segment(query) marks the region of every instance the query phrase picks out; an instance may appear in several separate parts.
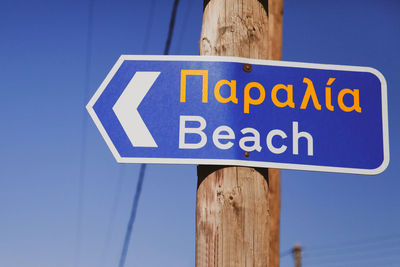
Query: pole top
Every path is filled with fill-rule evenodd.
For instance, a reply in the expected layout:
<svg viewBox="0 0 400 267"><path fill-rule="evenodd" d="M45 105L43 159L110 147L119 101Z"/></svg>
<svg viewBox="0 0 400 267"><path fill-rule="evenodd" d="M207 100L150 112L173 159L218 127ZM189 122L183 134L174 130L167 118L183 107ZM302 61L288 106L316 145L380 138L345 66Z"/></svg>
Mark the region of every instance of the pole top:
<svg viewBox="0 0 400 267"><path fill-rule="evenodd" d="M293 252L294 253L301 252L302 250L302 249L299 243L297 243L294 245Z"/></svg>
<svg viewBox="0 0 400 267"><path fill-rule="evenodd" d="M267 14L267 16L269 15L268 10L268 0L258 0L263 6ZM203 10L204 12L204 8L205 9L207 5L211 0L204 0Z"/></svg>

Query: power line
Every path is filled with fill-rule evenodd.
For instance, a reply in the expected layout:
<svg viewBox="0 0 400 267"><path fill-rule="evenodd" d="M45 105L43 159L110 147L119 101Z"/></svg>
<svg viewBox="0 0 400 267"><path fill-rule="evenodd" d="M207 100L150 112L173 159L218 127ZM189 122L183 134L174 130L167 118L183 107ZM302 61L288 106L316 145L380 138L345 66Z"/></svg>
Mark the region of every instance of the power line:
<svg viewBox="0 0 400 267"><path fill-rule="evenodd" d="M374 263L374 264L370 266L383 266L381 265L376 265L377 260L378 261L390 261L388 264L396 263L400 265L400 263L399 250L395 250L392 254L386 254L372 255L372 257L368 255L366 255L361 257L351 258L343 258L319 260L318 261L308 260L304 259L306 266L319 266L336 265L340 264L341 267L346 263L346 267L348 263L353 263L351 266L354 266L354 263L359 263L364 262ZM365 266L365 264L362 265Z"/></svg>
<svg viewBox="0 0 400 267"><path fill-rule="evenodd" d="M185 12L185 16L183 20L182 27L183 27L179 37L179 40L177 44L177 54L180 54L183 41L183 38L185 34L187 27L190 15L191 15L191 11L194 1L189 1L188 5Z"/></svg>
<svg viewBox="0 0 400 267"><path fill-rule="evenodd" d="M169 54L170 46L173 34L174 27L176 16L177 9L179 2L179 0L174 0L174 3L171 17L169 27L168 36L165 47L164 51L164 55L168 55Z"/></svg>
<svg viewBox="0 0 400 267"><path fill-rule="evenodd" d="M146 54L148 46L149 38L150 38L150 34L153 22L154 13L155 5L155 0L151 0L150 8L149 13L146 30L143 45L143 49L142 47L143 54Z"/></svg>
<svg viewBox="0 0 400 267"><path fill-rule="evenodd" d="M400 241L400 234L396 233L393 234L365 239L356 241L340 243L336 244L320 246L316 247L305 247L306 252L314 252L312 253L318 252L331 251L331 250L335 251L340 250L346 250L359 247L370 246L375 244L386 243L384 242Z"/></svg>
<svg viewBox="0 0 400 267"><path fill-rule="evenodd" d="M400 234L393 234L356 241L342 243L340 244L316 247L307 250L304 254L304 260L307 266L331 266L335 265L339 266L348 265L355 266L353 264L367 262L373 266L383 266L376 264L376 261L385 261L384 267L397 263L399 267L400 257Z"/></svg>
<svg viewBox="0 0 400 267"><path fill-rule="evenodd" d="M115 219L116 213L120 199L120 193L122 188L124 173L125 175L125 165L123 165L119 167L119 172L116 187L115 186L114 198L112 204L110 215L110 219L108 224L105 241L99 264L97 265L99 266L103 265L104 266L107 264L106 257L112 237Z"/></svg>
<svg viewBox="0 0 400 267"><path fill-rule="evenodd" d="M99 267L102 263L104 267L107 264L105 255L106 256L111 240L113 229L114 223L114 219L119 202L120 198L120 194L122 183L122 178L124 173L124 169L125 165L121 165L119 171L119 176L117 181L117 185L115 189L114 198L110 214L110 219L108 224L106 237L102 255L100 259ZM143 51L143 54L146 54L151 30L153 22L155 6L155 0L151 0L146 29L144 39L142 51Z"/></svg>
<svg viewBox="0 0 400 267"><path fill-rule="evenodd" d="M124 170L125 165L121 165L119 169L119 173L117 183L114 194L113 204L110 213L110 217L107 229L105 241L103 248L103 251L100 258L99 266L101 265L105 266L107 264L106 257L108 249L109 248L113 231L116 212L120 199L120 193L122 185L122 179L124 175ZM143 51L143 54L146 54L151 30L153 22L155 5L155 0L151 0L146 29L145 34L142 51Z"/></svg>
<svg viewBox="0 0 400 267"><path fill-rule="evenodd" d="M290 250L287 250L284 252L280 254L280 258L283 258L287 256L292 254L293 249L288 249Z"/></svg>
<svg viewBox="0 0 400 267"><path fill-rule="evenodd" d="M74 266L79 266L80 259L81 241L82 223L84 200L84 191L86 163L86 155L87 133L87 114L85 109L83 108L82 123L82 136L81 143L80 160L80 164L78 178L78 199L77 222L76 240L75 253ZM91 67L92 47L93 18L93 12L94 0L88 0L88 24L87 33L86 48L85 71L84 91L83 102L82 108L85 107L89 96L90 74Z"/></svg>
<svg viewBox="0 0 400 267"><path fill-rule="evenodd" d="M310 257L310 256L304 258L310 261L318 260L322 259L343 258L354 257L358 257L362 256L362 257L366 256L371 257L369 256L374 256L374 254L379 254L388 253L394 251L400 252L400 246L393 246L391 247L382 247L374 248L373 250L357 251L346 251L341 253L333 254L335 253L325 255L321 254L314 257Z"/></svg>
<svg viewBox="0 0 400 267"><path fill-rule="evenodd" d="M135 220L136 216L137 208L139 201L143 182L146 166L146 164L141 164L140 169L140 171L138 180L135 194L132 206L131 213L124 241L123 249L121 255L120 261L118 266L121 267L125 266L126 256L128 251L130 238L132 232L133 224Z"/></svg>
<svg viewBox="0 0 400 267"><path fill-rule="evenodd" d="M340 248L340 247L333 251L327 251L323 253L312 253L306 252L304 256L304 257L309 259L322 258L333 257L358 254L369 254L373 253L377 251L384 251L389 249L393 249L395 248L400 249L400 242L396 241L397 242L390 242L388 243L386 242L378 244L366 244L365 246L361 246L352 248Z"/></svg>
<svg viewBox="0 0 400 267"><path fill-rule="evenodd" d="M125 235L123 247L119 263L119 267L124 267L129 246L130 237L132 232L133 225L136 217L137 208L140 197L142 185L144 178L145 171L146 167L146 164L141 164L140 170L139 177L134 198L132 205L131 213L127 228L126 234ZM172 40L174 27L179 0L175 0L174 3L170 21L168 35L164 51L164 55L168 55L169 53L171 41Z"/></svg>

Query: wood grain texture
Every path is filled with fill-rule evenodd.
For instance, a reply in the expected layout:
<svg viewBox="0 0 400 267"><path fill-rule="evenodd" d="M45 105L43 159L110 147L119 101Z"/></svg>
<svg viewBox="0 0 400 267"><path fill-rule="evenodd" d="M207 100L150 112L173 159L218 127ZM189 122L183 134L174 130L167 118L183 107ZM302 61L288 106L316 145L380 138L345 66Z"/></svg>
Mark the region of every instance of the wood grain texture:
<svg viewBox="0 0 400 267"><path fill-rule="evenodd" d="M260 266L279 267L279 232L280 210L280 171L276 169L268 169L263 172L259 172L252 168L242 167L229 167L199 166L199 173L208 173L207 177L199 177L199 183L196 207L196 267L245 266ZM282 21L283 0L268 0L270 18L260 2L256 0L211 0L204 9L203 24L200 42L200 55L236 56L259 59L281 59ZM264 177L268 176L268 183Z"/></svg>
<svg viewBox="0 0 400 267"><path fill-rule="evenodd" d="M269 227L270 231L270 240L269 267L279 267L280 257L280 224L281 202L281 186L280 169L268 169L269 185L269 197L270 217L269 221L270 223ZM268 0L269 12L269 42L268 59L275 60L281 60L282 56L282 34L283 12L283 0Z"/></svg>
<svg viewBox="0 0 400 267"><path fill-rule="evenodd" d="M270 239L269 252L269 267L279 267L280 259L280 223L281 201L281 189L280 170L276 169L268 168L269 192L269 211L270 209L269 228L270 233L269 237Z"/></svg>
<svg viewBox="0 0 400 267"><path fill-rule="evenodd" d="M200 55L236 56L249 58L264 59L268 59L268 18L265 10L260 2L256 0L212 0L207 5L204 11L203 18L203 23L200 42Z"/></svg>
<svg viewBox="0 0 400 267"><path fill-rule="evenodd" d="M283 13L283 0L268 0L269 12L269 42L268 59L275 60L282 60L282 35Z"/></svg>
<svg viewBox="0 0 400 267"><path fill-rule="evenodd" d="M269 239L268 218L268 185L264 176L253 168L241 167L225 167L213 172L199 185L197 197L196 214L196 230L197 234L196 245L196 267L211 267L268 266Z"/></svg>

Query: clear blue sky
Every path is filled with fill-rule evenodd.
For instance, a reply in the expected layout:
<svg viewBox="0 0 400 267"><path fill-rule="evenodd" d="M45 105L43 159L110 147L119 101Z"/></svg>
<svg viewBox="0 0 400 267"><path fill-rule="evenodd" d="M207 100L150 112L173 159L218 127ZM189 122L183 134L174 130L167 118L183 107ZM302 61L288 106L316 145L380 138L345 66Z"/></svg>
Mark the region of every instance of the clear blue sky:
<svg viewBox="0 0 400 267"><path fill-rule="evenodd" d="M76 257L79 174L82 139L82 117L87 115L84 106L86 47L88 27L88 2L75 0L43 1L1 0L0 6L0 267L54 267L74 266L75 261L80 267L117 266L139 170L139 165L118 166L93 122L88 119L84 180L84 200L80 242L80 258ZM388 169L380 175L368 176L297 171L282 171L282 185L281 248L282 254L299 241L305 248L304 266L400 266L400 138L400 74L400 2L395 0L313 1L286 0L284 16L283 60L374 67L385 75L388 85L389 121L391 159ZM126 266L194 266L195 253L195 199L197 178L195 166L149 165L146 174ZM151 1L137 1L119 0L114 1L94 0L92 52L89 87L89 95L93 94L117 59L122 54L163 54L173 0L156 0L152 20L149 20ZM197 55L202 17L202 1L181 0L170 54ZM357 243L354 254L338 250L339 255L333 257L322 247L335 248ZM281 262L282 267L294 266L292 258L286 255ZM367 245L361 250L359 244Z"/></svg>

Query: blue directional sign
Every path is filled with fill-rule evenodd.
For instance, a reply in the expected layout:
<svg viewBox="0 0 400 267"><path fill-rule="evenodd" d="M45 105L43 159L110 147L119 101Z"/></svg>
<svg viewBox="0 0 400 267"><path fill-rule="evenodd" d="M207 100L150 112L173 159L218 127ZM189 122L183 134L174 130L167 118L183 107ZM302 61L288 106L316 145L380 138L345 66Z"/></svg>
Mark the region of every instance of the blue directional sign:
<svg viewBox="0 0 400 267"><path fill-rule="evenodd" d="M389 164L389 150L386 82L382 74L373 68L258 60L227 57L181 56L140 56L122 55L88 104L87 109L117 161L123 163L154 163L234 165L366 174L376 174L382 172Z"/></svg>

